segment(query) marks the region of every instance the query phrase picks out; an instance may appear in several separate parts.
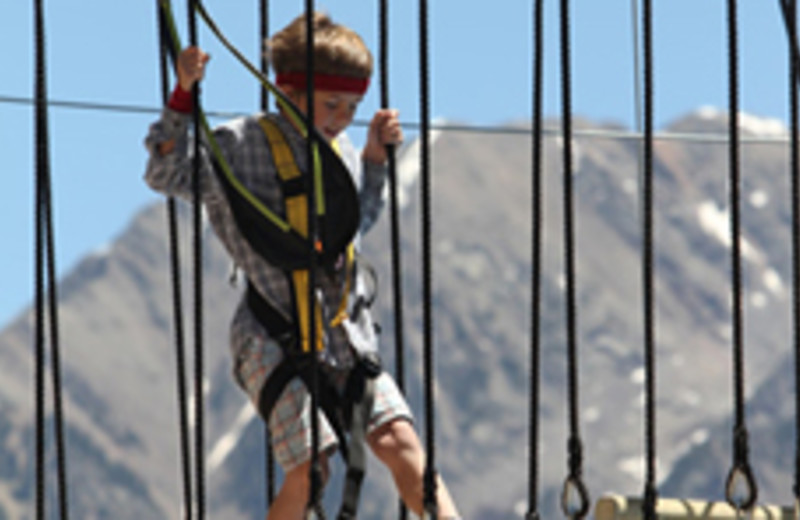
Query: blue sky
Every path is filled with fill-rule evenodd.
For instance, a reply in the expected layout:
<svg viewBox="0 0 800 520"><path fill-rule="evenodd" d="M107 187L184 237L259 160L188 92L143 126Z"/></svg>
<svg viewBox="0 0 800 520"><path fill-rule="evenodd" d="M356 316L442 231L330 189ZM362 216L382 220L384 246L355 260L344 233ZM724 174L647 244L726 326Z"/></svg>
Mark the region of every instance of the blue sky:
<svg viewBox="0 0 800 520"><path fill-rule="evenodd" d="M81 257L111 241L122 231L136 211L160 199L141 180L146 158L142 139L155 114L79 109L54 105L50 110L50 147L57 263L61 275L69 271ZM436 0L430 2L431 115L474 125L497 125L531 118L532 2L501 0L490 3ZM155 1L82 0L78 2L45 1L47 38L48 94L53 101L158 107L160 98ZM5 246L0 265L0 328L31 303L33 282L33 182L34 138L32 105L17 101L32 97L34 60L33 2L4 2L0 25L0 136L5 187L0 194L0 232ZM702 106L727 107L726 1L720 0L673 0L655 3L656 123L661 126ZM634 127L632 0L579 0L571 2L573 103L575 114L597 121L611 121ZM786 41L777 0L747 0L740 3L740 47L741 109L757 116L785 119L787 114ZM405 122L418 122L418 4L414 0L390 1L390 97ZM203 90L205 109L243 114L258 107L258 84L214 39L198 20L200 44L213 54ZM234 44L255 61L258 50L257 2L205 1L205 5ZM356 28L377 55L377 0L331 0L316 3L336 20ZM558 1L546 0L545 110L550 116L559 114ZM282 27L303 9L305 2L271 1L271 28ZM378 106L377 88L372 88L358 115L364 119ZM182 36L186 39L184 2L174 2Z"/></svg>

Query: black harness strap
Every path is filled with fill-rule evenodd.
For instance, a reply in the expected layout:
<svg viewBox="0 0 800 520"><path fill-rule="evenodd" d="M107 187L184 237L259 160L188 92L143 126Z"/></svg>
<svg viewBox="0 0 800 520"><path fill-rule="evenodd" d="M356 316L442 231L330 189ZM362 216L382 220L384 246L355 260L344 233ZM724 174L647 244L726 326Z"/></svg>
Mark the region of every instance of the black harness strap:
<svg viewBox="0 0 800 520"><path fill-rule="evenodd" d="M320 179L323 197L319 203L323 205L325 215L318 215L318 237L323 250L317 256L317 261L324 265L334 262L352 241L358 230L360 220L357 192L347 167L338 155L312 125L310 130L305 123L306 118L291 100L254 66L228 41L199 0L191 0L190 12L196 11L219 40L275 97L278 104L304 135L309 132L315 136L313 149L315 160L309 161L309 165L320 165L313 172L314 182ZM219 147L202 110L198 110L200 124L207 139L215 173L222 183L240 229L255 250L272 264L285 269L303 268L308 265L310 257L307 240L300 236L285 222L254 198L247 188L238 183ZM173 62L181 47L173 15L168 0L159 0L166 19L165 35L170 44L168 49ZM283 247L275 248L274 243L280 243ZM195 135L199 136L201 132L195 129ZM200 106L195 98L195 108Z"/></svg>
<svg viewBox="0 0 800 520"><path fill-rule="evenodd" d="M357 364L351 371L342 394L323 370L318 372L318 403L337 436L339 450L347 465L342 504L338 518L342 520L355 519L361 486L366 469L366 453L365 446L367 425L374 401L374 379L382 372L378 357L359 356ZM298 376L310 390L313 380L312 353L300 352L297 346L296 327L262 297L249 282L246 295L248 305L259 322L281 346L285 356L268 377L260 394L257 408L264 420L268 421L275 404L289 383ZM349 425L349 440L346 432Z"/></svg>
<svg viewBox="0 0 800 520"><path fill-rule="evenodd" d="M346 417L346 421L350 424L350 438L346 477L343 492L343 498L338 519L343 520L355 519L361 486L366 470L366 453L365 446L367 428L374 401L374 380L380 372L380 365L371 366L362 360L353 370L348 381L345 397L347 401L353 403L353 407L344 410L350 412L350 417Z"/></svg>
<svg viewBox="0 0 800 520"><path fill-rule="evenodd" d="M268 378L261 392L258 407L264 418L268 419L278 399L292 379L298 377L308 386L312 379L311 354L307 353L290 353L284 348L285 357L273 371ZM319 404L332 426L340 443L340 450L346 461L349 455L346 439L341 413L343 412L337 390L327 377L321 376L318 382L320 391Z"/></svg>

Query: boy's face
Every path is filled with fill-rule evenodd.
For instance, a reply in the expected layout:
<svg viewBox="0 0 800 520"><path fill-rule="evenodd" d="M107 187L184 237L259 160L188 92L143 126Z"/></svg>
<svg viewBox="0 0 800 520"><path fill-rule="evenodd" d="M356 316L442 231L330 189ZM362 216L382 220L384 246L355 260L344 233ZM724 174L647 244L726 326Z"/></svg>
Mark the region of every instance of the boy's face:
<svg viewBox="0 0 800 520"><path fill-rule="evenodd" d="M317 90L314 94L314 112L315 126L322 136L329 142L350 125L354 117L357 108L363 97L361 94L339 91ZM308 111L307 97L304 91L292 90L286 93L304 114Z"/></svg>

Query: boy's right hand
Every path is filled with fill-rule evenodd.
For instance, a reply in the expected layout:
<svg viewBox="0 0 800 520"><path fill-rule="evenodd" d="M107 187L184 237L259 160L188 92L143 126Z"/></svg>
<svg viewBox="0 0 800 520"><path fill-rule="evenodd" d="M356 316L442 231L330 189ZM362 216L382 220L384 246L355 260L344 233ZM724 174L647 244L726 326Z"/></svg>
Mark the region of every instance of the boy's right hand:
<svg viewBox="0 0 800 520"><path fill-rule="evenodd" d="M191 91L194 84L202 79L204 75L205 67L211 56L195 46L191 46L186 48L179 54L176 67L176 71L180 87L185 91Z"/></svg>

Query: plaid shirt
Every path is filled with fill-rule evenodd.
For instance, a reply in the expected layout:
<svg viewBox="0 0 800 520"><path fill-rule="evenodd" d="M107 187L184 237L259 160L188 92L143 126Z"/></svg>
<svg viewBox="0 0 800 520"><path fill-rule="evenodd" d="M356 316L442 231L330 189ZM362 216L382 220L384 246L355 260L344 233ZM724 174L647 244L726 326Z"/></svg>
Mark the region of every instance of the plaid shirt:
<svg viewBox="0 0 800 520"><path fill-rule="evenodd" d="M238 229L223 189L211 167L207 147L201 148L200 179L202 201L213 229L234 261L265 299L292 321L294 316L290 286L285 272L267 262L253 250ZM284 204L278 177L264 133L258 121L262 114L231 120L213 131L225 158L240 182L275 213L285 218ZM188 131L190 116L165 108L160 119L151 126L145 142L150 154L144 179L151 188L162 193L192 200L191 182L193 167L193 140ZM384 202L382 194L386 173L385 166L362 161L348 138L344 137L339 139L342 158L350 170L359 193L361 216L360 230L355 240L358 247L360 235L368 230L378 217ZM353 362L349 345L361 350L377 350L376 340L370 330L372 323L367 311L357 325L366 335L367 341L351 341L341 326L328 331L325 360L333 366L347 367ZM323 296L323 311L329 320L340 304L346 283L345 269L343 265L332 271L319 269L316 279ZM247 336L267 334L249 310L243 296L238 307L231 326L231 347L235 356ZM305 140L285 118L277 114L269 114L283 132L293 152L301 171L306 171ZM160 144L174 139L176 146L172 152L162 155L157 151ZM363 293L364 281L357 275L354 291L358 294Z"/></svg>

